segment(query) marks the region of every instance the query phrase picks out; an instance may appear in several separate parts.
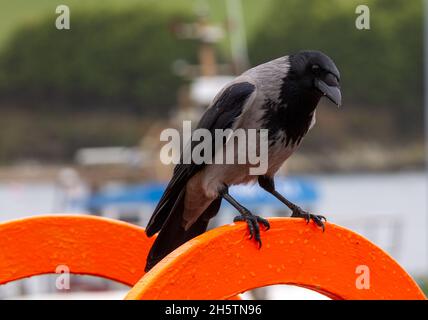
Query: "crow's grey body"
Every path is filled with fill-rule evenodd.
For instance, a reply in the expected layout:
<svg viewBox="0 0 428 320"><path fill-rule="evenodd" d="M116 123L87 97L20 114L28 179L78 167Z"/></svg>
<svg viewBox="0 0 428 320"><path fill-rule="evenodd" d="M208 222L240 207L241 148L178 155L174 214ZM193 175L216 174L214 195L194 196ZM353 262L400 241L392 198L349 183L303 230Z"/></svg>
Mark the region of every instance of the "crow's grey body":
<svg viewBox="0 0 428 320"><path fill-rule="evenodd" d="M264 128L263 121L265 113L279 107L280 101L279 95L281 90L282 79L286 77L289 68L288 57L282 57L251 69L247 71L225 87L226 89L235 84L248 83L254 85L254 89L247 99L240 114L235 120L232 127L233 130L242 129ZM211 164L206 166L189 180L186 186L186 190L183 220L183 227L187 230L200 216L214 199L218 198L219 192L225 185L229 186L254 182L257 180L257 176L249 175L249 165L243 164L238 164L238 151L235 145L235 164ZM299 144L286 146L281 143L282 135L286 134L282 131L278 133L278 137L272 137L273 144L269 148L267 175L273 176L286 159L290 156ZM264 108L260 108L268 101L273 101L274 103ZM223 88L214 100L213 106L217 98L221 96L224 91ZM235 140L228 140L228 143L235 143ZM227 150L226 146L223 150Z"/></svg>
<svg viewBox="0 0 428 320"><path fill-rule="evenodd" d="M303 59L310 60L312 56L308 52L307 57L295 56L286 56L255 67L247 71L226 86L218 93L200 121L198 128L205 128L212 132L216 129L269 129L268 168L264 175L272 178L283 163L296 150L306 132L315 124L315 108L322 95L317 91L302 91L294 78ZM148 270L168 253L184 242L205 231L209 220L217 213L221 203L221 193L227 186L255 182L258 177L249 174L249 164L238 164L237 158L234 164L224 164L188 165L180 164L176 166L173 176L147 227L146 231L149 236L161 230L149 254L146 269ZM292 63L296 70L290 70ZM234 139L225 143L235 143Z"/></svg>

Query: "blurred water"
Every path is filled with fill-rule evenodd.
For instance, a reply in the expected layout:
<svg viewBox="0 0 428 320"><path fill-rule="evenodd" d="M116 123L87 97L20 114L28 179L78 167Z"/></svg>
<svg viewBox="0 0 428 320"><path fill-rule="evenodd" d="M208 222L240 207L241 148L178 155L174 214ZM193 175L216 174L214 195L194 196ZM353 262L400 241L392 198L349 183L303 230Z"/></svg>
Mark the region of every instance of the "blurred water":
<svg viewBox="0 0 428 320"><path fill-rule="evenodd" d="M29 184L23 183L0 183L0 221L4 221L34 215L51 213L55 211L60 195L60 191L54 184L48 183L33 183Z"/></svg>
<svg viewBox="0 0 428 320"><path fill-rule="evenodd" d="M426 274L428 270L427 265L428 260L427 251L427 229L428 225L426 195L426 178L423 172L405 172L404 173L372 174L329 175L307 176L319 186L320 198L313 211L327 216L330 221L350 228L366 236L393 255L408 271L415 275ZM0 221L4 221L32 215L47 214L56 212L64 213L64 196L61 191L56 185L47 183L34 184L12 183L2 183L0 187Z"/></svg>
<svg viewBox="0 0 428 320"><path fill-rule="evenodd" d="M415 275L428 273L428 261L427 246L428 236L427 179L425 173L419 172L405 172L403 173L343 175L316 176L312 178L318 183L321 194L316 211L327 216L330 221L352 229L366 236L391 254L405 269Z"/></svg>

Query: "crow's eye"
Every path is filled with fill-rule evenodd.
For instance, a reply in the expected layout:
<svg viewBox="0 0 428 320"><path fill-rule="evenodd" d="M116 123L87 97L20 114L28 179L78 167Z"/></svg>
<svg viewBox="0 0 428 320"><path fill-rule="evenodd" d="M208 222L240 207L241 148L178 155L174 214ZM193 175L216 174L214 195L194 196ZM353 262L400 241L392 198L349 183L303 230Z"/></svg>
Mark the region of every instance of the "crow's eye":
<svg viewBox="0 0 428 320"><path fill-rule="evenodd" d="M319 75L321 71L321 70L320 66L315 64L316 65L312 65L311 70L312 68L312 73L315 75Z"/></svg>

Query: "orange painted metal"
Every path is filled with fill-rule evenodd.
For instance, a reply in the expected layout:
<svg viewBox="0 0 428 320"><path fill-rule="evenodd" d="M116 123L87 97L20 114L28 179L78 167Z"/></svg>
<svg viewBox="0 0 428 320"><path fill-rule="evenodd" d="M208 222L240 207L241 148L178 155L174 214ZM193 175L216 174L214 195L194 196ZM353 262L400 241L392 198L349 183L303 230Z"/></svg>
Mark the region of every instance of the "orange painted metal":
<svg viewBox="0 0 428 320"><path fill-rule="evenodd" d="M132 286L144 275L144 268L147 254L155 238L147 238L143 228L115 220L86 215L52 215L50 216L38 216L0 223L0 284L35 275L54 273L58 265L66 265L72 273L98 276L110 279Z"/></svg>
<svg viewBox="0 0 428 320"><path fill-rule="evenodd" d="M344 228L328 223L324 233L312 223L307 225L303 219L287 218L270 218L271 230L262 233L263 247L259 250L255 242L248 240L247 226L243 223L234 224L212 230L188 242L170 254L141 279L127 295L127 299L227 299L251 289L263 286L277 284L292 284L309 288L336 299L425 299L424 295L412 278L385 252L361 236ZM368 289L358 288L358 266L368 267L370 277Z"/></svg>

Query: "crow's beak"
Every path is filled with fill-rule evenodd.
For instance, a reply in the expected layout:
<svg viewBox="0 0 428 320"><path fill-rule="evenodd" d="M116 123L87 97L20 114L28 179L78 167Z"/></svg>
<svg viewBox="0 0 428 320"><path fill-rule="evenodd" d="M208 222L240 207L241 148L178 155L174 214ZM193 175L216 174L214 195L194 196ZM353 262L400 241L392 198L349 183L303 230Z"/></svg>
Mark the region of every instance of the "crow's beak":
<svg viewBox="0 0 428 320"><path fill-rule="evenodd" d="M340 90L338 81L336 77L330 73L324 78L326 79L322 80L318 79L315 82L315 86L327 97L340 108L342 101L341 91Z"/></svg>

